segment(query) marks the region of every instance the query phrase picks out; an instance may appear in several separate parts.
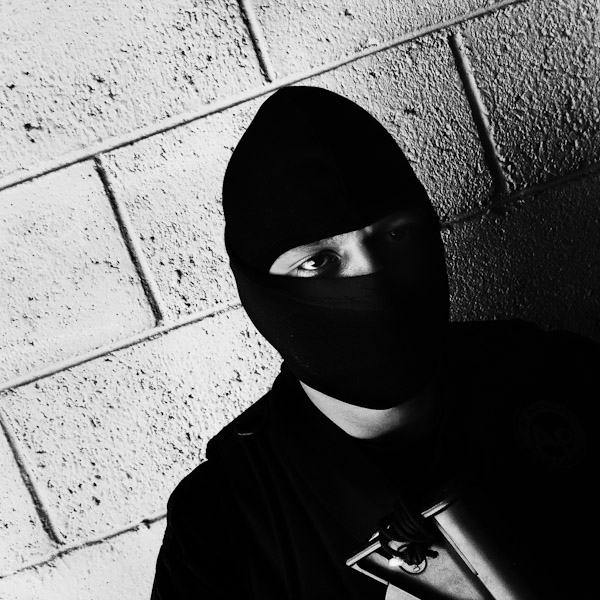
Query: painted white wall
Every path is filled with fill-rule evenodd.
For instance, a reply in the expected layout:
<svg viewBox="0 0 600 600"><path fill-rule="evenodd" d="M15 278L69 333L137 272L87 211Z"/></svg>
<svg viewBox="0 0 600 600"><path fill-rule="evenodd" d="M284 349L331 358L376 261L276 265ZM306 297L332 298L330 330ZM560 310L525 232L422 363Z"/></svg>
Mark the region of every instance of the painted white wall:
<svg viewBox="0 0 600 600"><path fill-rule="evenodd" d="M0 13L0 600L148 598L163 528L166 499L179 480L202 459L207 439L268 389L280 360L250 325L239 305L223 248L220 184L231 151L267 93L295 81L324 86L354 99L378 117L404 147L447 226L444 232L451 278L454 319L526 318L547 327L567 328L600 340L600 146L600 68L599 9L596 0L454 1L264 0L125 0L3 0Z"/></svg>

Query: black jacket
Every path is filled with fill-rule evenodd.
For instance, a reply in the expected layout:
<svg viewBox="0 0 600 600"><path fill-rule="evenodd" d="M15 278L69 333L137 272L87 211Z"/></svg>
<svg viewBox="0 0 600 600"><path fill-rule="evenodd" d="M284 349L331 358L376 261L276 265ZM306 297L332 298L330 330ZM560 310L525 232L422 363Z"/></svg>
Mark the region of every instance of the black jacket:
<svg viewBox="0 0 600 600"><path fill-rule="evenodd" d="M205 461L181 482L169 500L167 529L157 564L152 600L180 600L226 598L286 599L385 598L385 586L345 566L346 559L374 532L378 520L388 514L395 498L416 487L433 490L450 476L465 471L491 502L485 507L499 531L508 532L510 558L539 591L539 598L591 598L593 575L594 480L597 475L595 435L600 357L598 346L573 334L544 332L532 325L519 322L454 323L450 327L451 341L443 395L444 417L435 435L411 449L360 442L341 431L312 405L293 376L284 367L269 393L210 440ZM416 460L403 460L409 451Z"/></svg>

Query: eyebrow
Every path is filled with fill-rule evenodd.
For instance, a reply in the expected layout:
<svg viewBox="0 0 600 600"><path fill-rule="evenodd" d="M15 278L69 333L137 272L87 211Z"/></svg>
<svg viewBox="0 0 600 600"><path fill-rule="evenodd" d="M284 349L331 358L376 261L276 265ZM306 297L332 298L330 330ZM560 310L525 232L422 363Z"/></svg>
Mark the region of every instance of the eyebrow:
<svg viewBox="0 0 600 600"><path fill-rule="evenodd" d="M353 230L304 244L288 250L284 254L294 257L301 254L309 253L320 248L334 243L338 243L343 241L345 237L350 235L358 230ZM406 209L387 216L369 225L374 227L375 231L386 228L391 225L395 226L403 223L412 221L413 219L423 217L420 210L415 214L414 209Z"/></svg>
<svg viewBox="0 0 600 600"><path fill-rule="evenodd" d="M339 241L343 240L347 236L354 232L351 231L339 234L318 240L293 248L286 252L304 252L309 251L314 248L320 247L322 245L326 245L334 243L334 240Z"/></svg>

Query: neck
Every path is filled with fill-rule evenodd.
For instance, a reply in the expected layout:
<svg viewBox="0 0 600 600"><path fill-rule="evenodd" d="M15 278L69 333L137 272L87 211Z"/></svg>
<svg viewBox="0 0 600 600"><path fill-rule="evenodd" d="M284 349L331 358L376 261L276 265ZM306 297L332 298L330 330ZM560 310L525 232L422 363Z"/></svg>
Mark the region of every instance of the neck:
<svg viewBox="0 0 600 600"><path fill-rule="evenodd" d="M417 394L403 403L388 409L373 409L352 405L327 395L301 382L303 389L316 408L350 436L361 439L374 439L386 437L393 435L401 435L406 438L417 438L427 433L434 424L436 413L437 381L433 380L428 384Z"/></svg>

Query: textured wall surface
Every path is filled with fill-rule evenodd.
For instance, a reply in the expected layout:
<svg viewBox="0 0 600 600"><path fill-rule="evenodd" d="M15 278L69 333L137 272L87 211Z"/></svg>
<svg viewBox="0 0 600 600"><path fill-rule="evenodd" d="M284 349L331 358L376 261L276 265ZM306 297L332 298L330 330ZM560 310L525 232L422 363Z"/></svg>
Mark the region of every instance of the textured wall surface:
<svg viewBox="0 0 600 600"><path fill-rule="evenodd" d="M28 169L36 163L115 135L156 122L163 118L261 83L261 76L252 45L236 0L196 2L192 0L161 0L154 4L139 0L84 0L78 3L67 0L9 0L1 6L0 59L4 71L0 91L0 120L3 124L0 157L1 173Z"/></svg>
<svg viewBox="0 0 600 600"><path fill-rule="evenodd" d="M0 197L0 265L3 287L0 297L0 317L3 352L0 375L5 380L61 359L77 355L91 347L104 344L151 327L154 321L143 290L102 185L89 160L4 191Z"/></svg>
<svg viewBox="0 0 600 600"><path fill-rule="evenodd" d="M323 86L351 97L379 118L404 148L442 217L451 285L453 319L524 318L549 328L567 328L600 341L600 10L597 0L372 0L218 0L80 0L4 0L0 12L0 600L141 600L149 597L156 555L163 535L166 500L178 481L202 460L208 439L267 390L280 365L277 355L255 331L240 306L224 252L220 186L229 155L262 101L279 86L297 83Z"/></svg>

